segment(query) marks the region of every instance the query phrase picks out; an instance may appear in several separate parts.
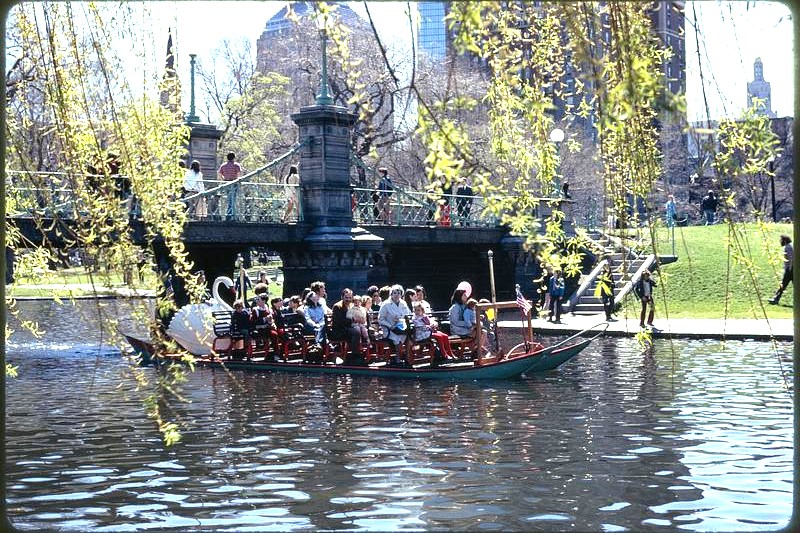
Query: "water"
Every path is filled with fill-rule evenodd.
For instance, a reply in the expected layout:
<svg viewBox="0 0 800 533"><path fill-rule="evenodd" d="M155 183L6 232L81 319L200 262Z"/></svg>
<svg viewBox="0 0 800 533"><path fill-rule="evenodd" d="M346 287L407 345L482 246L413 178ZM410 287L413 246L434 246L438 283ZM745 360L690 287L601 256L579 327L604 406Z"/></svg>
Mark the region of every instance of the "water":
<svg viewBox="0 0 800 533"><path fill-rule="evenodd" d="M604 339L557 371L513 381L481 383L391 381L386 379L198 370L183 387L191 403L168 402L164 404L184 425L182 443L166 450L140 403L146 391L136 392L124 377L126 364L116 349L100 345L96 323L78 319L79 308L57 308L48 303L24 304L52 323L53 331L41 342L22 335L8 347L7 360L19 367L19 378L6 381L6 490L8 518L20 530L58 529L67 531L202 530L226 531L315 530L485 530L522 531L775 530L789 523L792 495L792 403L781 372L791 373L791 344L779 344L777 355L767 343L693 341L657 342L652 353L643 353L631 339ZM111 301L103 309L123 315Z"/></svg>

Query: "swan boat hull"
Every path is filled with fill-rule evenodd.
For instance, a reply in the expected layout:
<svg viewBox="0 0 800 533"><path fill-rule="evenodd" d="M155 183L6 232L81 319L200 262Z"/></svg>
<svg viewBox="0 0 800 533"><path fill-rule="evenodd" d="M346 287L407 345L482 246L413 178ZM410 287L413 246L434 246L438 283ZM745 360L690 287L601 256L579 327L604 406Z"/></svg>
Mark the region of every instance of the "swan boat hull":
<svg viewBox="0 0 800 533"><path fill-rule="evenodd" d="M572 343L545 348L539 344L534 344L535 349L526 353L477 365L472 361L449 363L434 367L427 365L411 368L400 368L390 367L380 363L366 366L356 366L330 363L284 362L275 362L257 359L247 360L195 357L194 364L201 367L235 370L258 371L277 371L322 374L343 374L363 376L377 376L389 378L435 380L490 380L518 378L523 375L553 370L575 357L589 345L592 339L579 339ZM144 363L157 361L154 346L146 341L125 334L128 342ZM179 360L177 356L168 356L165 360Z"/></svg>

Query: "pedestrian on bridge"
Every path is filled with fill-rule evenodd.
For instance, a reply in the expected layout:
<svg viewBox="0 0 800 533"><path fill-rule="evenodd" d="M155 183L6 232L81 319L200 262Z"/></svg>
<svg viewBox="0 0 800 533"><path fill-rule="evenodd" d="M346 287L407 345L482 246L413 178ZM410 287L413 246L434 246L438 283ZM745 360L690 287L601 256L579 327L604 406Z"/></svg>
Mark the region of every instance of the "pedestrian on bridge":
<svg viewBox="0 0 800 533"><path fill-rule="evenodd" d="M456 190L456 204L458 219L461 226L469 226L469 219L473 202L474 192L467 178L462 177L458 187Z"/></svg>
<svg viewBox="0 0 800 533"><path fill-rule="evenodd" d="M188 214L196 216L200 220L205 219L207 212L207 206L205 197L199 195L205 191L200 164L197 160L193 160L185 175L184 188L185 194L190 197L187 201Z"/></svg>
<svg viewBox="0 0 800 533"><path fill-rule="evenodd" d="M235 161L236 157L235 153L231 152L226 155L227 161L218 168L218 173L222 181L231 182L236 181L243 173L243 169L241 165ZM234 206L238 191L238 184L232 184L227 187L227 201L226 220L232 220L234 215Z"/></svg>
<svg viewBox="0 0 800 533"><path fill-rule="evenodd" d="M379 167L378 172L380 179L377 188L378 195L377 204L381 220L386 224L391 224L391 213L390 198L395 188L391 178L388 174L388 169L385 167Z"/></svg>
<svg viewBox="0 0 800 533"><path fill-rule="evenodd" d="M299 184L298 166L291 164L288 174L285 179L284 194L286 202L286 209L282 219L284 223L289 222L291 214L295 211L297 204L296 196Z"/></svg>

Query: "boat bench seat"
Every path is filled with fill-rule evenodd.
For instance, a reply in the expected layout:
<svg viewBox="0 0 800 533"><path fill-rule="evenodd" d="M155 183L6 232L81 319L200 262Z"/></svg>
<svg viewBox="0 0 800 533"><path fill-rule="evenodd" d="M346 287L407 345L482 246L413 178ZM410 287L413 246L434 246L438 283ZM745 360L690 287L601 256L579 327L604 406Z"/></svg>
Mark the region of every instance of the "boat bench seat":
<svg viewBox="0 0 800 533"><path fill-rule="evenodd" d="M237 331L234 327L231 311L212 311L213 327L215 336L212 346L212 359L216 353L220 355L225 354L228 358L232 357L237 345L241 342L247 359L252 359L254 341L248 333Z"/></svg>

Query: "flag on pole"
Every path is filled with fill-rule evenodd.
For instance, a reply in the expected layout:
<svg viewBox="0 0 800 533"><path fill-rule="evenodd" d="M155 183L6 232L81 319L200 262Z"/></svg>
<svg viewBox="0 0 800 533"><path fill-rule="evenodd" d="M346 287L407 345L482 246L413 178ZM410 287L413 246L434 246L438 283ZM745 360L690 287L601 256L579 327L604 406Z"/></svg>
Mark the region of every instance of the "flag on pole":
<svg viewBox="0 0 800 533"><path fill-rule="evenodd" d="M516 304L520 309L523 315L527 316L532 308L531 304L526 300L521 291L519 285L516 285Z"/></svg>

